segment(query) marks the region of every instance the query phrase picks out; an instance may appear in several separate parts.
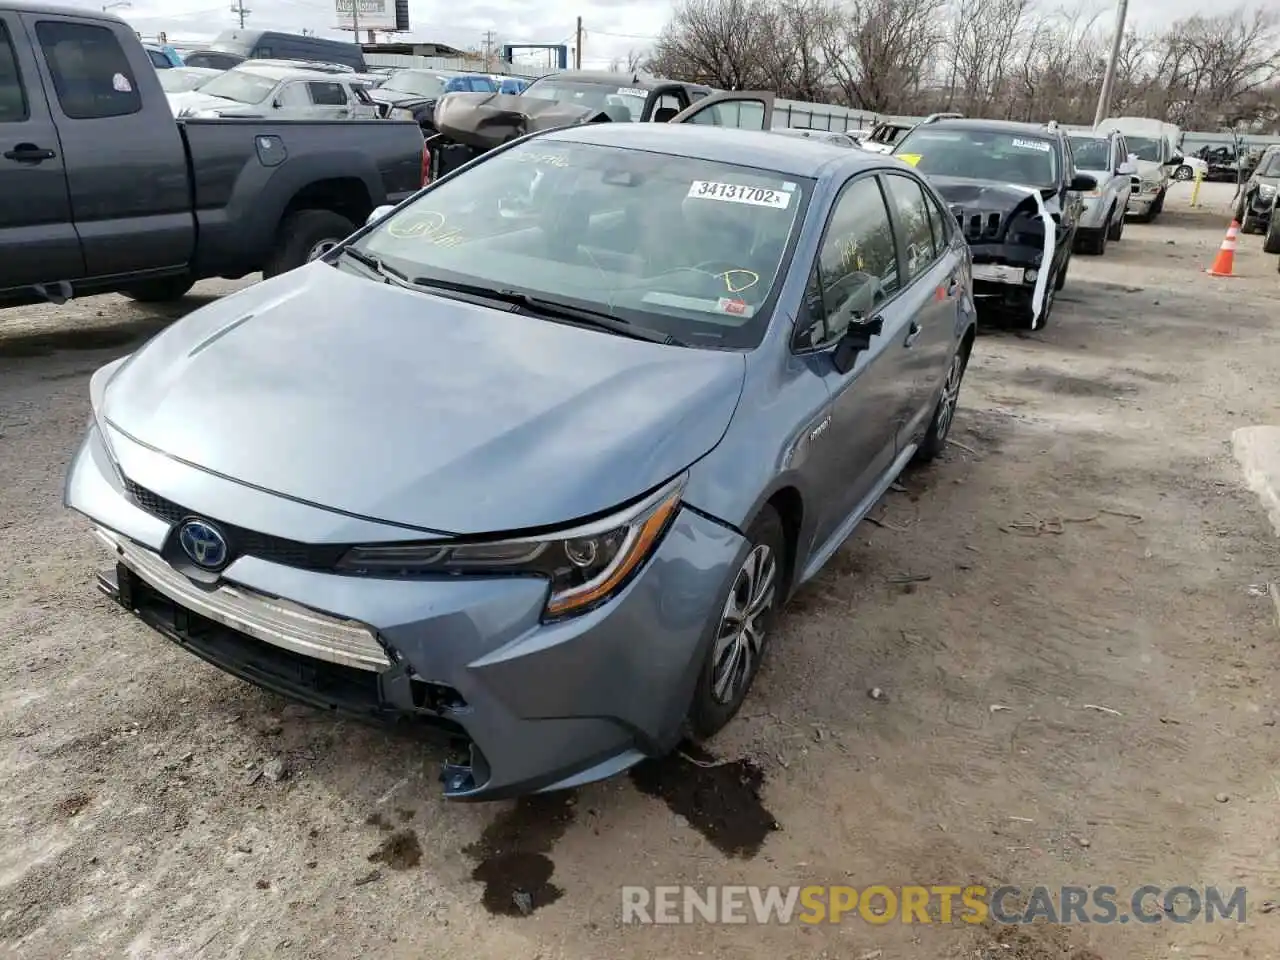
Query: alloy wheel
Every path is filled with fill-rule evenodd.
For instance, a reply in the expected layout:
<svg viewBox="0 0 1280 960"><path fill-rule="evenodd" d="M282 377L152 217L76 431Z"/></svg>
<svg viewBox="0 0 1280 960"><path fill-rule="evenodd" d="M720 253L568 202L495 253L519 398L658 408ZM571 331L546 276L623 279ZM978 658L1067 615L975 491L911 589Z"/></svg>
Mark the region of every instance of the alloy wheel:
<svg viewBox="0 0 1280 960"><path fill-rule="evenodd" d="M958 397L964 370L964 360L963 351L957 351L953 359L944 384L940 401L937 421L936 434L939 440L945 439L949 431L958 403Z"/></svg>
<svg viewBox="0 0 1280 960"><path fill-rule="evenodd" d="M339 243L339 239L322 239L311 248L307 257L307 262L310 262L322 256L330 251Z"/></svg>
<svg viewBox="0 0 1280 960"><path fill-rule="evenodd" d="M733 703L746 689L758 664L764 648L766 617L776 601L778 560L767 544L756 544L746 558L736 577L723 611L713 653L712 695L721 704Z"/></svg>

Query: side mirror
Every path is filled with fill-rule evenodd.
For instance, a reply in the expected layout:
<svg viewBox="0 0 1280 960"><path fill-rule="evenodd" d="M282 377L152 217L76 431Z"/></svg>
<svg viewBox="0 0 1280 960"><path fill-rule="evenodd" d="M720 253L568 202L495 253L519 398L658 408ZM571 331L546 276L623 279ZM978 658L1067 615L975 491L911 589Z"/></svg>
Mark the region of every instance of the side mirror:
<svg viewBox="0 0 1280 960"><path fill-rule="evenodd" d="M1123 175L1133 176L1137 174L1137 165L1131 161L1126 160L1117 167L1116 174Z"/></svg>
<svg viewBox="0 0 1280 960"><path fill-rule="evenodd" d="M883 327L883 319L877 315L868 320L856 319L850 323L843 335L834 348L832 355L832 363L836 370L842 374L847 373L853 369L858 354L870 347L871 338L881 334Z"/></svg>
<svg viewBox="0 0 1280 960"><path fill-rule="evenodd" d="M272 107L276 109L281 109L283 106L283 102L281 97L275 97L272 102Z"/></svg>
<svg viewBox="0 0 1280 960"><path fill-rule="evenodd" d="M370 225L381 219L388 214L394 209L394 205L380 205L372 211L366 220L365 225Z"/></svg>
<svg viewBox="0 0 1280 960"><path fill-rule="evenodd" d="M1073 178L1068 187L1068 190L1074 192L1089 192L1097 189L1098 185L1096 178L1090 175L1082 173L1077 173Z"/></svg>

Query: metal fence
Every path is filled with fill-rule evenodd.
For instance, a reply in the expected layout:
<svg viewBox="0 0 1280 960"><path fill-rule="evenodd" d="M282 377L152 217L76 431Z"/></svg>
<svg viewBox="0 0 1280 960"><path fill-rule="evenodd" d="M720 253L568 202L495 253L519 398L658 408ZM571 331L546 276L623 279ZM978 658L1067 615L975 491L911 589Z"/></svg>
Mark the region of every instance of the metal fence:
<svg viewBox="0 0 1280 960"><path fill-rule="evenodd" d="M890 117L842 106L779 99L775 101L773 127L786 129L800 127L845 132L868 130L882 120L909 123L919 122L923 117ZM370 65L502 74L529 79L560 72L559 68L534 66L520 63L511 64L495 59L487 67L482 61L466 58L446 58L391 54L366 54L366 60ZM1228 142L1232 139L1231 133L1186 131L1183 136L1184 144L1198 146ZM1243 145L1260 147L1280 142L1280 136L1247 134L1239 137ZM1086 131L1089 127L1072 125L1068 129Z"/></svg>

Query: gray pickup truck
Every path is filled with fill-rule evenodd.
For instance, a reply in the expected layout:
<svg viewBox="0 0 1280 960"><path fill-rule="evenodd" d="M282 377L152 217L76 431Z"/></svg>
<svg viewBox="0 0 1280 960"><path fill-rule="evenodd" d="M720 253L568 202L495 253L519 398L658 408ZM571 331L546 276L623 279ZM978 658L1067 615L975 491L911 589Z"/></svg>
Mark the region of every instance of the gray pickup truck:
<svg viewBox="0 0 1280 960"><path fill-rule="evenodd" d="M119 291L142 302L181 298L197 280L212 277L236 278L259 271L269 276L291 269L355 230L375 207L404 200L423 184L424 139L417 123L385 120L355 121L175 120L153 67L132 28L116 17L82 9L0 0L0 307L45 301L60 303L73 296Z"/></svg>

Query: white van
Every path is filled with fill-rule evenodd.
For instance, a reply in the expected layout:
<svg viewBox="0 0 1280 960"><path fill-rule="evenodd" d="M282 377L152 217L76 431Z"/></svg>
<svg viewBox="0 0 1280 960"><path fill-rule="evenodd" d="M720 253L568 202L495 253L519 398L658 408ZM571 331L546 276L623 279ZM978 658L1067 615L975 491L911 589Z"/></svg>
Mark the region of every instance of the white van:
<svg viewBox="0 0 1280 960"><path fill-rule="evenodd" d="M1137 117L1113 117L1105 120L1096 127L1100 133L1118 132L1122 134L1137 167L1137 173L1131 176L1132 188L1126 212L1145 223L1154 220L1161 212L1170 183L1172 171L1184 162L1179 145L1183 133L1177 126L1151 118Z"/></svg>

